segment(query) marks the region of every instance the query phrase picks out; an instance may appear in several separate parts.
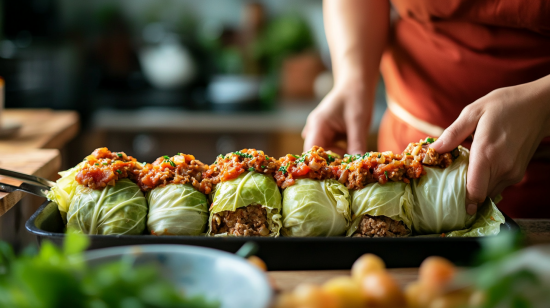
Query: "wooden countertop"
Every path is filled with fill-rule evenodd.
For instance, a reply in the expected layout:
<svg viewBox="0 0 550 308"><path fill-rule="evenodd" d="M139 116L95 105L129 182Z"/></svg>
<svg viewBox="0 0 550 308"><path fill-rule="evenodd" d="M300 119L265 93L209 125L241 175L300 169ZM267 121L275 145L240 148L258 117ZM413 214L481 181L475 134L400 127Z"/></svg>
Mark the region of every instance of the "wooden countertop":
<svg viewBox="0 0 550 308"><path fill-rule="evenodd" d="M2 119L20 123L22 126L19 132L13 137L0 139L0 168L31 174L51 179L58 172L61 165L60 149L78 133L79 127L79 118L77 113L73 111L55 111L48 109L7 109L2 111ZM9 194L0 191L0 217L17 203L24 196L20 191ZM19 185L20 183L9 178L0 177L0 181L14 185Z"/></svg>
<svg viewBox="0 0 550 308"><path fill-rule="evenodd" d="M351 275L349 270L323 270L321 271L272 271L268 272L269 277L272 279L277 289L281 291L289 291L293 289L298 285L302 283L311 283L320 285L334 277ZM527 245L550 244L550 219L515 219L522 231L525 237L525 242ZM390 273L402 287L418 279L418 268L393 268L388 270Z"/></svg>

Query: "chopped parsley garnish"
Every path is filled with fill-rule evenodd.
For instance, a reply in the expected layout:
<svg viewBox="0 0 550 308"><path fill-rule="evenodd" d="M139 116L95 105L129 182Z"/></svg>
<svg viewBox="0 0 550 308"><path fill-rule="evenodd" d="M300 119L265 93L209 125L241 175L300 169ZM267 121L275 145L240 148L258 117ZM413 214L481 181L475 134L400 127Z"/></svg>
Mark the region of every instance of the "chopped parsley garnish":
<svg viewBox="0 0 550 308"><path fill-rule="evenodd" d="M298 159L299 157L300 159L300 156L292 154L291 153L292 156Z"/></svg>
<svg viewBox="0 0 550 308"><path fill-rule="evenodd" d="M116 171L118 174L122 174L122 171L118 169Z"/></svg>
<svg viewBox="0 0 550 308"><path fill-rule="evenodd" d="M95 163L94 165L99 166L99 163Z"/></svg>
<svg viewBox="0 0 550 308"><path fill-rule="evenodd" d="M166 160L169 160L171 158L169 156L165 155L162 157Z"/></svg>
<svg viewBox="0 0 550 308"><path fill-rule="evenodd" d="M119 157L120 157L124 156L120 153L117 153L118 158Z"/></svg>
<svg viewBox="0 0 550 308"><path fill-rule="evenodd" d="M277 170L282 172L284 173L288 173L287 172L288 165L286 166L282 166Z"/></svg>
<svg viewBox="0 0 550 308"><path fill-rule="evenodd" d="M247 170L251 172L255 170L255 168L251 167Z"/></svg>
<svg viewBox="0 0 550 308"><path fill-rule="evenodd" d="M406 155L411 155L411 153L406 153Z"/></svg>
<svg viewBox="0 0 550 308"><path fill-rule="evenodd" d="M345 170L347 170L351 167L350 166L348 163L347 166L346 165Z"/></svg>
<svg viewBox="0 0 550 308"><path fill-rule="evenodd" d="M370 157L370 153L368 152L363 155L363 159L369 157Z"/></svg>
<svg viewBox="0 0 550 308"><path fill-rule="evenodd" d="M328 162L331 163L335 161L335 157L329 154L327 155L328 157ZM309 151L308 152L309 154Z"/></svg>
<svg viewBox="0 0 550 308"><path fill-rule="evenodd" d="M214 164L217 164L217 161L215 161Z"/></svg>
<svg viewBox="0 0 550 308"><path fill-rule="evenodd" d="M387 171L384 171L384 175L386 176L386 180L388 180L389 179Z"/></svg>
<svg viewBox="0 0 550 308"><path fill-rule="evenodd" d="M183 156L183 154L182 153L178 153L178 155Z"/></svg>
<svg viewBox="0 0 550 308"><path fill-rule="evenodd" d="M221 158L223 159L224 157L224 155L220 154L216 157Z"/></svg>
<svg viewBox="0 0 550 308"><path fill-rule="evenodd" d="M103 165L107 165L109 164L105 162L103 163L101 164Z"/></svg>
<svg viewBox="0 0 550 308"><path fill-rule="evenodd" d="M266 167L263 165L261 165L261 168L264 169Z"/></svg>
<svg viewBox="0 0 550 308"><path fill-rule="evenodd" d="M378 158L381 158L381 154L378 154Z"/></svg>
<svg viewBox="0 0 550 308"><path fill-rule="evenodd" d="M305 160L307 156L307 153L303 155L297 160L297 163L303 163Z"/></svg>
<svg viewBox="0 0 550 308"><path fill-rule="evenodd" d="M234 154L244 158L253 158L253 156L251 154L243 153L240 151L235 151L237 152L233 152L229 154Z"/></svg>
<svg viewBox="0 0 550 308"><path fill-rule="evenodd" d="M265 160L269 160L269 156L266 155L265 158Z"/></svg>
<svg viewBox="0 0 550 308"><path fill-rule="evenodd" d="M426 139L426 142L430 144L434 142L434 139L430 137Z"/></svg>
<svg viewBox="0 0 550 308"><path fill-rule="evenodd" d="M169 160L168 159L169 164L173 167L176 167L176 165L173 161Z"/></svg>

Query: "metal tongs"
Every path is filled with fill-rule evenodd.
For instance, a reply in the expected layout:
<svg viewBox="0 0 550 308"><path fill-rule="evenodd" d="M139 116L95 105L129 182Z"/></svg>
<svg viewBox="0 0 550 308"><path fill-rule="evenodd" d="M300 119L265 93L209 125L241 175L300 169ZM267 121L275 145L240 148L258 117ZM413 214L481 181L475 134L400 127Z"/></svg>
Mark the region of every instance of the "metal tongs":
<svg viewBox="0 0 550 308"><path fill-rule="evenodd" d="M21 191L32 194L42 197L47 197L48 190L55 185L55 183L46 179L37 176L25 174L13 171L0 168L0 175L12 178L24 182L17 186L0 182L0 191L2 191L10 193L16 191Z"/></svg>

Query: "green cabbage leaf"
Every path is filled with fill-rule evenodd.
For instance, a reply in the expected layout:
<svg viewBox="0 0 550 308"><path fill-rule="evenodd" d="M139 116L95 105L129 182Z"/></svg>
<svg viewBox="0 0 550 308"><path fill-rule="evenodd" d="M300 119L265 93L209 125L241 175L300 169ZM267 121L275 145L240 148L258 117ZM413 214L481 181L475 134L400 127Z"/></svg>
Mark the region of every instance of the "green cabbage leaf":
<svg viewBox="0 0 550 308"><path fill-rule="evenodd" d="M82 168L82 162L76 166L72 168L65 171L59 172L61 178L57 180L55 185L49 190L47 196L48 200L56 203L63 219L66 223L67 212L69 211L69 207L79 185L75 178L77 173Z"/></svg>
<svg viewBox="0 0 550 308"><path fill-rule="evenodd" d="M485 201L477 211L476 218L472 226L468 228L463 230L459 230L446 233L446 237L477 237L495 235L499 234L500 230L500 225L505 223L505 219L504 217L495 204L488 197Z"/></svg>
<svg viewBox="0 0 550 308"><path fill-rule="evenodd" d="M94 190L82 185L78 186L73 199L70 205L67 217L67 229L69 231L91 235L102 235L121 234L129 235L140 234L145 230L147 212L148 208L146 199L137 185L128 179L118 180L115 186L108 186L100 190Z"/></svg>
<svg viewBox="0 0 550 308"><path fill-rule="evenodd" d="M209 227L208 236L213 228L211 227L213 214L225 211L235 211L236 209L250 205L260 205L267 210L267 221L269 225L270 232L270 236L274 237L279 236L281 225L281 194L275 180L270 176L255 172L246 172L234 179L219 183L215 188L209 222Z"/></svg>
<svg viewBox="0 0 550 308"><path fill-rule="evenodd" d="M339 236L344 234L349 227L350 219L350 196L348 190L344 185L333 179L323 180L322 181L310 179L297 179L293 185L285 189L283 193L283 235L288 236L302 237L319 236Z"/></svg>
<svg viewBox="0 0 550 308"><path fill-rule="evenodd" d="M383 185L376 183L372 183L359 190L353 190L351 193L351 209L353 219L350 227L347 232L347 236L352 236L357 230L362 218L366 215L375 216L385 216L397 221L402 221L412 231L412 200L413 198L411 189L409 185L403 182L389 182Z"/></svg>
<svg viewBox="0 0 550 308"><path fill-rule="evenodd" d="M147 199L149 206L149 211L147 221L147 226L151 234L160 235L199 235L203 233L208 219L208 205L206 196L197 190L190 184L170 184L165 186L155 188L147 194Z"/></svg>

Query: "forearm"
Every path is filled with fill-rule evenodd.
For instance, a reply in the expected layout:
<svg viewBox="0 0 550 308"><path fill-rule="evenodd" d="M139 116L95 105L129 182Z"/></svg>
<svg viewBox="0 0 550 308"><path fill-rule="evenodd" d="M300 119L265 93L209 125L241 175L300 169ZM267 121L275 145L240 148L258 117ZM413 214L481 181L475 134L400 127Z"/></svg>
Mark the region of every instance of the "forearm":
<svg viewBox="0 0 550 308"><path fill-rule="evenodd" d="M388 0L325 0L323 4L325 29L330 50L335 80L335 86L354 86L365 87L368 93L374 95L379 72L380 59L386 45L389 31L389 12L390 6Z"/></svg>

